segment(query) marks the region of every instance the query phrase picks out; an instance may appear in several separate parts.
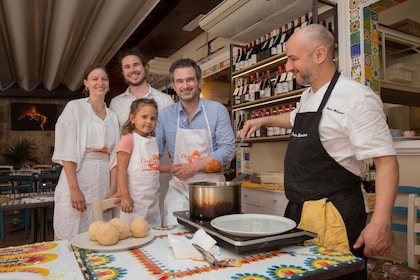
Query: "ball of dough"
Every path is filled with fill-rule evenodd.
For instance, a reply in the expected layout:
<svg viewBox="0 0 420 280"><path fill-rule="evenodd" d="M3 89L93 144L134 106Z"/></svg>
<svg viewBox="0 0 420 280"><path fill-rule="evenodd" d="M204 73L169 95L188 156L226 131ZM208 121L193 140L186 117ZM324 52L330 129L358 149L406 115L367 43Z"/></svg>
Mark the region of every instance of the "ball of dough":
<svg viewBox="0 0 420 280"><path fill-rule="evenodd" d="M109 221L109 223L110 223L116 227L119 232L119 240L124 239L128 237L130 232L130 227L128 223L123 220L119 218L114 218Z"/></svg>
<svg viewBox="0 0 420 280"><path fill-rule="evenodd" d="M95 241L97 241L96 233L98 228L105 223L101 220L99 220L94 222L89 226L88 233L90 240Z"/></svg>
<svg viewBox="0 0 420 280"><path fill-rule="evenodd" d="M118 242L119 238L119 232L117 228L113 225L111 223L107 222L99 226L96 232L96 236L98 241L100 245L106 245L104 246L112 245L116 244Z"/></svg>
<svg viewBox="0 0 420 280"><path fill-rule="evenodd" d="M132 236L140 238L144 237L148 235L149 227L147 221L143 219L139 218L136 218L131 224L130 229Z"/></svg>
<svg viewBox="0 0 420 280"><path fill-rule="evenodd" d="M209 173L214 173L221 172L221 164L218 160L212 159L206 165L206 171Z"/></svg>

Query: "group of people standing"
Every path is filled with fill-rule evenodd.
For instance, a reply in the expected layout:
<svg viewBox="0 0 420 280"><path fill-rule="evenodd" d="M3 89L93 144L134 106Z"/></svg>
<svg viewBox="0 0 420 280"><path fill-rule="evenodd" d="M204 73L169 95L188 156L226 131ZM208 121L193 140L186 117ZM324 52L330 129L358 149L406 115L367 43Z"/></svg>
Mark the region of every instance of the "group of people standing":
<svg viewBox="0 0 420 280"><path fill-rule="evenodd" d="M109 88L108 76L104 68L97 66L88 69L83 83L89 97L70 101L56 123L56 140L53 161L64 166L55 194L54 228L57 239L69 238L87 229L93 218L89 205L92 197L105 198L115 196L121 198L121 217L128 220L133 214L146 218L151 225L160 225L161 219L158 200L159 174L171 174L164 202L163 225L177 223L171 212L188 209L188 184L197 181L224 181L224 175L210 175L203 172L208 161L215 158L223 164L230 158L235 149L235 140L228 111L222 104L200 98L202 80L200 67L192 59L179 59L170 66L170 80L181 102L174 103L169 96L154 89L146 82L147 64L140 54L129 50L120 56L121 72L129 86L125 92L113 98L108 109L104 101ZM398 164L380 98L369 88L339 74L334 61L334 37L323 25L312 24L294 33L287 43L287 57L286 70L293 72L298 83L310 87L302 94L300 105L294 111L279 115L249 120L244 125L242 137L250 137L255 130L264 125L293 128L285 160L285 192L289 202L285 215L304 227L319 220L311 209L320 201L331 206L337 218L333 227L326 221L324 232L339 228L346 249L361 257L383 254L389 252L391 244L391 217L398 184ZM377 168L376 187L376 203L371 221L367 223L360 177L363 172L364 160L372 157ZM366 279L366 271L362 271L343 279ZM171 161L160 161L166 150Z"/></svg>
<svg viewBox="0 0 420 280"><path fill-rule="evenodd" d="M112 98L108 109L104 99L109 90L109 78L105 68L99 65L91 65L85 73L84 84L87 97L69 101L57 121L55 131L55 148L52 160L64 166L55 193L54 230L56 239L68 239L88 229L93 220L93 216L90 201L95 197L102 199L116 196L121 202L121 210L116 214L129 223L135 218L142 217L152 226L176 224L172 211L188 209L188 183L200 180L213 181L225 180L224 175L210 175L203 172L208 161L216 159L223 163L229 159L235 148L235 141L228 111L221 103L199 98L202 83L200 67L192 59L180 59L171 66L170 75L173 86L180 98L180 102L175 104L170 96L151 87L146 80L148 65L140 52L136 48L119 53L119 58L122 74L128 86L126 91ZM162 218L159 191L166 192ZM170 180L163 184L159 183L166 174L171 174ZM111 218L112 212L108 211L105 218ZM171 160L163 155L167 152Z"/></svg>

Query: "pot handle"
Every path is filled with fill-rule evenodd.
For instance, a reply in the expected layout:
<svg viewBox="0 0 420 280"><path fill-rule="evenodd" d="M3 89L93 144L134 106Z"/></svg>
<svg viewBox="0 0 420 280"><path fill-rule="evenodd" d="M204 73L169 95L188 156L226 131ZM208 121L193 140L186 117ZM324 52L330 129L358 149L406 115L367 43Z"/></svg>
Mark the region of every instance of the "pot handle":
<svg viewBox="0 0 420 280"><path fill-rule="evenodd" d="M246 174L241 173L236 177L230 182L240 182L245 178Z"/></svg>

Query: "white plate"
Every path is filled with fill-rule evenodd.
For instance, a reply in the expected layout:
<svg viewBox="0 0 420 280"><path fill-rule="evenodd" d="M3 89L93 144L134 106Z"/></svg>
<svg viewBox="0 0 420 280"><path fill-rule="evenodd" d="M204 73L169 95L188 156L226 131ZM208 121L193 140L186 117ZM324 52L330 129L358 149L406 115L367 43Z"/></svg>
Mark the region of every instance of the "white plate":
<svg viewBox="0 0 420 280"><path fill-rule="evenodd" d="M74 237L74 238L70 239L70 243L80 248L85 249L94 250L100 252L106 252L126 250L131 248L140 246L146 244L154 238L151 234L143 238L128 237L127 239L120 240L114 245L107 246L101 245L98 242L90 240L88 232L84 232Z"/></svg>
<svg viewBox="0 0 420 280"><path fill-rule="evenodd" d="M226 233L232 234L232 235L248 237L255 236L265 236L277 234L285 232L292 229L296 227L296 223L292 220L288 218L273 215L259 214L232 214L215 218L211 221L211 225L215 228Z"/></svg>

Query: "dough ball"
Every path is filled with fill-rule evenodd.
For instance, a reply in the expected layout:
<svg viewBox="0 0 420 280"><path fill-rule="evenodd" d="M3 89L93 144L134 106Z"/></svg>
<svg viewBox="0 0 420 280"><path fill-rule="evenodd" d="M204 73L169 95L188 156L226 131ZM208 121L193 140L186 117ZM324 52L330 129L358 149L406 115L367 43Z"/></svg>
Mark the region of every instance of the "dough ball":
<svg viewBox="0 0 420 280"><path fill-rule="evenodd" d="M139 218L136 218L131 224L130 230L133 237L141 238L144 237L148 235L149 227L147 221L143 219Z"/></svg>
<svg viewBox="0 0 420 280"><path fill-rule="evenodd" d="M212 159L206 165L206 171L209 173L214 173L221 172L221 164L218 160Z"/></svg>
<svg viewBox="0 0 420 280"><path fill-rule="evenodd" d="M113 225L111 223L107 222L100 225L96 232L96 236L98 241L100 245L113 245L117 243L119 239L119 232L117 228Z"/></svg>
<svg viewBox="0 0 420 280"><path fill-rule="evenodd" d="M114 218L109 221L109 223L110 223L116 227L119 232L119 240L124 239L128 237L130 232L130 227L128 223L123 220L119 218Z"/></svg>
<svg viewBox="0 0 420 280"><path fill-rule="evenodd" d="M93 222L89 227L88 232L90 240L95 241L97 241L96 233L98 229L104 222L101 220L100 220Z"/></svg>

